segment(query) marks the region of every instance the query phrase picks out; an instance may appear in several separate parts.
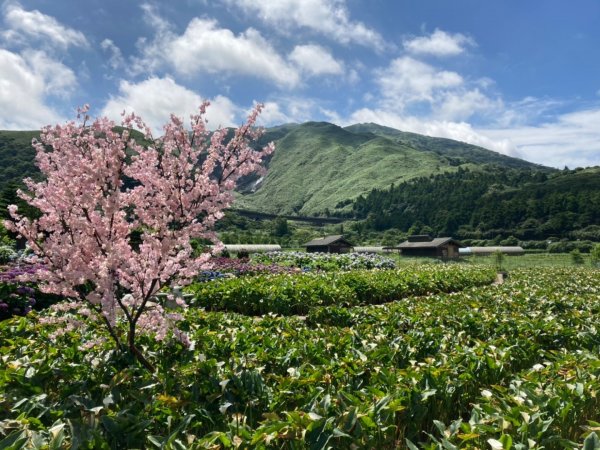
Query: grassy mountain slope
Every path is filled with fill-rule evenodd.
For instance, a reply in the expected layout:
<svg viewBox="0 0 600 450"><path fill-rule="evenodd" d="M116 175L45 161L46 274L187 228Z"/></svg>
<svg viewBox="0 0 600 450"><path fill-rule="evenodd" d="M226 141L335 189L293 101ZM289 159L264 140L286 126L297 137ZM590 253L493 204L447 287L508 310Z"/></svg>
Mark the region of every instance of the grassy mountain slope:
<svg viewBox="0 0 600 450"><path fill-rule="evenodd" d="M314 215L329 211L334 215L344 210L342 206L349 204L351 200L374 189L384 189L395 183L433 174L456 171L458 167L469 168L484 164L500 165L504 167L549 169L524 161L509 157L478 147L451 140L425 137L371 124L361 124L343 128L324 122L308 122L291 128L289 132L276 142L277 150L268 164L269 171L262 183L253 193L237 197L236 207L271 213Z"/></svg>
<svg viewBox="0 0 600 450"><path fill-rule="evenodd" d="M391 128L372 123L363 123L349 126L344 129L356 133L371 133L378 136L382 136L394 141L414 148L419 150L433 152L441 156L453 159L455 163L496 164L504 167L517 168L531 168L537 165L520 159L510 157L481 147L450 139L424 136L419 134L401 131ZM536 166L542 169L543 166Z"/></svg>
<svg viewBox="0 0 600 450"><path fill-rule="evenodd" d="M269 170L262 184L255 193L241 197L236 203L237 207L267 212L308 215L321 213L328 209L332 211L338 203L370 191L374 187L386 187L394 182L453 169L436 154L422 152L408 146L393 142L385 138L369 134L353 133L333 124L309 122L296 127L276 143L277 149L268 165Z"/></svg>

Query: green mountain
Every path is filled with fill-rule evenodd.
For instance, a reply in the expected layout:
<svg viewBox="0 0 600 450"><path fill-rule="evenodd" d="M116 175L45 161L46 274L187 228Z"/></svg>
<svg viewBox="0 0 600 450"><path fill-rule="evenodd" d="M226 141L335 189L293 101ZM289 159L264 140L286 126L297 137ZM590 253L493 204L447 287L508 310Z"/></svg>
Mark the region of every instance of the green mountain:
<svg viewBox="0 0 600 450"><path fill-rule="evenodd" d="M261 146L270 141L276 141L276 151L266 163L269 171L264 179L251 176L242 179L236 204L237 208L276 214L319 215L347 215L353 200L375 189L386 189L392 185L420 177L456 171L460 168L473 168L488 165L512 168L551 170L528 162L506 156L475 146L451 140L427 137L373 124L358 124L343 128L326 122L309 122L301 124L289 124L269 128L257 144ZM37 131L0 131L0 157L3 163L0 169L0 193L5 189L12 190L24 177L37 175L31 139L40 135Z"/></svg>
<svg viewBox="0 0 600 450"><path fill-rule="evenodd" d="M455 164L466 164L470 163L481 164L493 164L504 167L519 168L530 168L535 165L520 159L511 157L477 146L445 138L430 137L414 133L401 131L391 128L372 123L366 124L357 124L346 127L345 129L354 133L371 133L375 135L385 137L395 142L420 150L428 152L433 152L451 161Z"/></svg>
<svg viewBox="0 0 600 450"><path fill-rule="evenodd" d="M324 214L338 215L348 213L351 201L374 189L383 189L415 178L448 172L454 172L461 168L473 168L484 165L493 165L502 167L553 171L548 168L506 156L475 146L447 139L433 138L407 133L373 124L360 124L344 128L325 122L309 122L278 129L275 136L269 129L263 139L273 138L276 143L276 151L268 163L268 172L265 178L258 183L247 183L236 201L236 208L279 214L317 215Z"/></svg>

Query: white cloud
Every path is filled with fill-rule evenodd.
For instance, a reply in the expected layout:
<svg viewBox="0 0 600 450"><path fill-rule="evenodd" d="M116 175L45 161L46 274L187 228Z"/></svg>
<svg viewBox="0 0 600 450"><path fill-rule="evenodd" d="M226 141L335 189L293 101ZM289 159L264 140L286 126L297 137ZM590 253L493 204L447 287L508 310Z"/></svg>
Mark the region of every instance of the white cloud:
<svg viewBox="0 0 600 450"><path fill-rule="evenodd" d="M496 127L500 128L519 127L524 126L528 124L544 122L550 117L556 117L555 110L565 105L565 102L553 99L543 98L539 98L528 96L518 101L507 104L502 111L498 114L494 123Z"/></svg>
<svg viewBox="0 0 600 450"><path fill-rule="evenodd" d="M315 114L322 111L317 102L313 99L301 97L287 96L282 96L263 103L265 107L259 117L257 122L262 126L274 126L286 123L300 123L315 119Z"/></svg>
<svg viewBox="0 0 600 450"><path fill-rule="evenodd" d="M49 95L67 95L76 85L76 79L71 69L51 59L41 52L26 52L23 56L0 48L0 114L0 129L38 129L42 126L49 124L63 121L61 115L47 104Z"/></svg>
<svg viewBox="0 0 600 450"><path fill-rule="evenodd" d="M144 3L140 5L143 13L143 18L146 23L159 34L164 34L170 32L172 27L170 23L161 16L155 5L148 3Z"/></svg>
<svg viewBox="0 0 600 450"><path fill-rule="evenodd" d="M393 111L405 115L414 115L427 116L437 120L456 122L466 120L477 114L481 117L493 113L495 118L500 114L504 107L501 100L489 97L484 90L490 83L479 80L473 81L464 78L457 72L444 70L409 56L405 56L393 59L387 67L374 70L374 81L380 91L377 96L367 96L364 101L371 101L376 99L378 109Z"/></svg>
<svg viewBox="0 0 600 450"><path fill-rule="evenodd" d="M304 72L314 76L321 75L338 75L344 72L343 64L334 59L330 52L318 45L297 45L288 58L292 61Z"/></svg>
<svg viewBox="0 0 600 450"><path fill-rule="evenodd" d="M105 39L100 43L101 47L104 51L108 53L108 65L114 70L124 67L125 63L121 50L115 44L111 39Z"/></svg>
<svg viewBox="0 0 600 450"><path fill-rule="evenodd" d="M475 127L468 123L444 120L438 120L428 117L405 116L389 110L364 108L354 112L350 117L342 122L343 125L358 123L372 122L402 130L430 136L448 138L480 146L509 156L516 157L547 166L562 168L566 165L570 168L600 165L600 131L597 126L600 121L600 109L592 109L560 115L553 120L537 125L491 128Z"/></svg>
<svg viewBox="0 0 600 450"><path fill-rule="evenodd" d="M30 39L34 39L43 44L49 43L58 47L65 49L71 46L80 47L86 47L89 45L85 35L81 32L65 26L60 23L53 17L44 14L37 10L29 11L24 10L19 3L13 2L8 2L3 5L4 20L8 29L2 33L5 40L12 43L23 43Z"/></svg>
<svg viewBox="0 0 600 450"><path fill-rule="evenodd" d="M77 84L76 76L70 68L54 60L41 51L33 51L29 50L22 53L23 58L27 61L35 74L42 78L44 87L44 94L57 96L66 97L71 93Z"/></svg>
<svg viewBox="0 0 600 450"><path fill-rule="evenodd" d="M187 120L191 114L197 113L199 107L203 100L200 95L178 84L171 77L159 78L153 77L138 83L132 83L122 80L119 87L119 95L110 99L101 113L116 121L120 121L122 111L135 112L142 117L158 137L162 134L162 128L172 114ZM206 117L210 128L215 129L220 126L236 126L235 118L239 109L227 98L222 96L218 96L211 100L211 104L207 110Z"/></svg>
<svg viewBox="0 0 600 450"><path fill-rule="evenodd" d="M154 70L165 65L171 66L179 75L191 76L202 73L244 75L270 80L279 86L288 87L296 86L300 80L298 72L283 59L271 45L257 30L250 28L237 36L229 29L221 28L215 20L193 18L182 35L175 34L164 21L155 27L158 31L154 40L150 42L143 40L138 43L143 57L134 60L134 73L140 73ZM153 24L157 19L153 15L148 13L149 21Z"/></svg>
<svg viewBox="0 0 600 450"><path fill-rule="evenodd" d="M279 104L271 101L272 102L265 102L264 107L259 116L257 122L261 126L274 126L294 122L287 114L285 114L282 110Z"/></svg>
<svg viewBox="0 0 600 450"><path fill-rule="evenodd" d="M443 120L437 120L429 118L420 118L412 116L403 116L389 110L364 108L354 112L348 120L346 124L371 122L391 127L400 130L422 134L427 136L447 138L476 145L507 155L520 158L520 154L517 149L506 137L507 136L492 138L481 132L475 129L468 123Z"/></svg>
<svg viewBox="0 0 600 450"><path fill-rule="evenodd" d="M438 29L436 29L431 35L427 36L417 37L403 42L404 48L411 53L416 54L426 54L443 57L446 56L457 56L465 51L466 46L470 46L475 45L474 41L470 38L460 33L450 34Z"/></svg>
<svg viewBox="0 0 600 450"><path fill-rule="evenodd" d="M589 166L600 165L600 130L597 125L600 121L600 109L597 108L563 114L553 119L537 125L525 125L500 128L493 128L481 129L480 132L492 139L497 140L501 139L509 141L527 160L550 166L561 168L566 165L571 168Z"/></svg>
<svg viewBox="0 0 600 450"><path fill-rule="evenodd" d="M441 119L456 121L459 120L465 120L477 113L484 115L492 112L497 114L503 110L503 105L501 100L492 100L477 89L471 90L459 90L443 94L438 105L434 109L434 116Z"/></svg>
<svg viewBox="0 0 600 450"><path fill-rule="evenodd" d="M462 85L464 80L457 72L439 70L432 66L410 57L401 57L393 60L387 68L375 71L376 82L379 86L383 98L391 102L398 108L404 108L408 103L421 101L432 102L437 91L450 88L455 88Z"/></svg>
<svg viewBox="0 0 600 450"><path fill-rule="evenodd" d="M379 51L387 46L381 35L361 22L351 20L344 0L271 0L267 1L245 0L227 0L228 3L249 13L256 14L264 22L272 26L275 30L284 32L292 27L309 29L315 32L322 34L343 44L353 43L373 48Z"/></svg>

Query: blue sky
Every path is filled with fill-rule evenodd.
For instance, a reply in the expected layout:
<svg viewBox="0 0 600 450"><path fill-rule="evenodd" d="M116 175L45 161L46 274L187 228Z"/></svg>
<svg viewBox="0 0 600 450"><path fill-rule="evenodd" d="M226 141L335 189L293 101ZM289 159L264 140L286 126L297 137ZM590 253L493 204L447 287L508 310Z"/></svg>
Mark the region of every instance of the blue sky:
<svg viewBox="0 0 600 450"><path fill-rule="evenodd" d="M73 118L76 107L89 102L93 114L105 114L117 120L124 109L137 111L158 133L170 113L188 117L204 98L212 102L208 116L211 127L238 125L255 102L266 103L261 122L266 126L323 119L344 126L367 121L428 135L446 137L476 144L506 154L559 168L600 165L600 2L596 0L512 0L494 1L468 0L220 0L183 0L167 2L102 1L10 0L0 3L0 129L31 129Z"/></svg>

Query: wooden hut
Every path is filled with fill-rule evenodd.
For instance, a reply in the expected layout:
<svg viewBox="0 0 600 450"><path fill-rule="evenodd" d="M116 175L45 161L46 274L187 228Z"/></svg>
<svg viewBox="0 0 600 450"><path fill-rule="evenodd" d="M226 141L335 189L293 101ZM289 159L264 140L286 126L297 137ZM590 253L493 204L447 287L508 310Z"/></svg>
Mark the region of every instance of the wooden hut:
<svg viewBox="0 0 600 450"><path fill-rule="evenodd" d="M414 235L408 237L407 241L403 242L397 248L403 256L426 257L432 257L444 259L451 259L458 258L459 254L459 248L463 247L461 243L450 237L445 237L433 238L428 235Z"/></svg>
<svg viewBox="0 0 600 450"><path fill-rule="evenodd" d="M321 238L314 239L305 244L306 250L308 252L337 253L348 253L352 251L353 245L344 238L343 235L332 235Z"/></svg>

